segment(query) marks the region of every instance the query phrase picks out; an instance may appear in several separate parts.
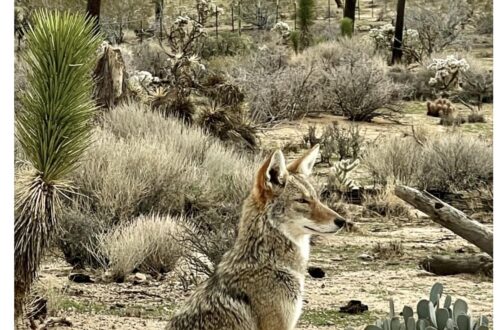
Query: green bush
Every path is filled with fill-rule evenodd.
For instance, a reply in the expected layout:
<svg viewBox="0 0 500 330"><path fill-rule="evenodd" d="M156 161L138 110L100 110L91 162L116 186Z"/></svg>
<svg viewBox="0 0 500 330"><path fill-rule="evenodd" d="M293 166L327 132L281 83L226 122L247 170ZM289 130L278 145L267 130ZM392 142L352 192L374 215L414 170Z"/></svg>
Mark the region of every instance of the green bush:
<svg viewBox="0 0 500 330"><path fill-rule="evenodd" d="M213 57L220 56L225 56L246 55L256 49L256 46L252 39L248 36L242 35L241 36L237 33L231 32L219 32L218 39L215 35L211 35L204 39L199 51L200 57L207 60Z"/></svg>
<svg viewBox="0 0 500 330"><path fill-rule="evenodd" d="M353 27L353 23L352 19L348 18L349 17L345 17L341 20L340 25L341 35L345 37L349 37L350 38L352 37Z"/></svg>

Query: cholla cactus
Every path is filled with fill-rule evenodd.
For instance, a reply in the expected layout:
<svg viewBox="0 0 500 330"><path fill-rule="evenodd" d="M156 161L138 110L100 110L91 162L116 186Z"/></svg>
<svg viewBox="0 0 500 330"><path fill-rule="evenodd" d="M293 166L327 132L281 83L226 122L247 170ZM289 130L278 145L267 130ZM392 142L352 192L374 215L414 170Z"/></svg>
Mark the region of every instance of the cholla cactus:
<svg viewBox="0 0 500 330"><path fill-rule="evenodd" d="M457 59L454 55L450 55L443 59L437 59L436 57L428 67L428 69L435 71L435 76L429 79L429 85L437 89L441 90L445 90L460 89L460 85L462 81L461 74L467 72L470 67L465 59Z"/></svg>
<svg viewBox="0 0 500 330"><path fill-rule="evenodd" d="M272 30L278 32L283 39L285 39L289 37L291 31L289 25L286 23L281 21L276 23Z"/></svg>
<svg viewBox="0 0 500 330"><path fill-rule="evenodd" d="M208 19L209 18L216 15L216 14L220 15L224 14L224 12L223 8L218 7L215 3L210 0L197 0L196 7L198 14L199 24L204 25L205 25Z"/></svg>
<svg viewBox="0 0 500 330"><path fill-rule="evenodd" d="M353 161L351 160L343 160L338 162L332 166L331 171L328 178L328 183L327 183L329 191L339 191L343 193L347 192L353 189L356 185L355 181L349 177L349 173L355 169L359 165L359 160L357 159Z"/></svg>
<svg viewBox="0 0 500 330"><path fill-rule="evenodd" d="M381 49L385 49L389 50L392 49L392 45L395 31L395 27L391 24L387 24L378 28L374 28L369 31L369 36L374 39L377 48ZM403 33L403 47L413 47L417 45L418 41L418 31L411 29L406 29Z"/></svg>

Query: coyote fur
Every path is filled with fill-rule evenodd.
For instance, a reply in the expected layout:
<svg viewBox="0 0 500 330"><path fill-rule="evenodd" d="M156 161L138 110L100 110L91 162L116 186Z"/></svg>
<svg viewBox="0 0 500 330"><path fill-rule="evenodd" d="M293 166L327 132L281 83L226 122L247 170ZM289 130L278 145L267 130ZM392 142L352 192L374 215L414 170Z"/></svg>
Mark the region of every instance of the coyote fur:
<svg viewBox="0 0 500 330"><path fill-rule="evenodd" d="M257 173L252 190L244 203L237 236L234 246L225 254L210 278L200 286L188 300L183 308L173 316L167 327L168 330L288 330L294 328L301 314L306 266L309 254L310 238L311 234L332 234L347 224L341 216L319 201L315 190L308 180L319 152L317 145L287 167L281 150L276 151L266 160Z"/></svg>

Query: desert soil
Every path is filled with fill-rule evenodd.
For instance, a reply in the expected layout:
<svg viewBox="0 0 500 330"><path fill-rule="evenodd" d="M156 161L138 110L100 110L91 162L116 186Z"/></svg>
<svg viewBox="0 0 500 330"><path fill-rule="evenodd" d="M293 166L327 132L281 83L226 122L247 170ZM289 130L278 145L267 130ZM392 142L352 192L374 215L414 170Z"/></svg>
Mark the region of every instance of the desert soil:
<svg viewBox="0 0 500 330"><path fill-rule="evenodd" d="M388 298L394 299L396 310L401 310L404 305L415 307L420 299L428 297L431 286L436 282L441 282L445 288L445 294L449 294L454 298L465 298L475 316L483 314L491 320L493 307L493 284L491 278L480 275L435 276L418 268L418 262L426 256L433 254L455 254L458 249L470 252L478 252L476 248L450 231L435 224L423 214L413 209L413 216L404 218L384 217L366 213L361 206L349 205L349 212L352 220L357 224L358 230L317 240L311 251L310 266L320 267L327 273L323 279L306 278L303 313L297 329L344 329L349 326L358 329L388 314ZM59 315L68 317L73 323L72 329L92 330L109 329L162 329L172 314L191 293L194 283L185 290L179 279L179 272L174 271L158 279L149 278L144 284L100 282L102 272L91 274L97 283L79 284L67 280L72 268L59 257L51 256L43 265L39 283L49 295L49 306ZM380 135L411 134L411 124L425 127L431 134L447 129L437 124L438 119L425 116L425 102L406 103L404 123L396 124L382 120L360 124L367 140L373 140ZM351 124L341 117L322 115L284 124L261 132L262 145L269 149L283 146L291 141L298 144L308 125L316 125L320 131L334 120L344 126ZM492 130L492 109L489 104L484 111L488 122L481 124L465 124L460 129L467 134L481 134L490 139ZM391 242L402 242L402 255L390 257L377 257L373 250L376 245ZM361 300L370 310L362 314L355 315L338 313L339 307L344 305L350 300ZM375 260L363 260L358 257L363 254L373 256ZM492 217L487 218L488 226L492 227ZM293 159L297 154L290 153L288 157ZM319 173L328 169L319 167ZM466 125L471 125L475 129L468 129Z"/></svg>

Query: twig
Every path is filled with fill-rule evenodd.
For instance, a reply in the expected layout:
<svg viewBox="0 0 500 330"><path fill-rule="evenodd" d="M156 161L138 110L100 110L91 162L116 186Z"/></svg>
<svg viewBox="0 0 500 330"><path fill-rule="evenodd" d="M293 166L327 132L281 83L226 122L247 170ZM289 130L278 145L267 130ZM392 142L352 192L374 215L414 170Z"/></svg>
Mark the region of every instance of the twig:
<svg viewBox="0 0 500 330"><path fill-rule="evenodd" d="M411 125L412 131L412 135L416 142L423 147L424 145L424 143L418 139L415 132L414 125Z"/></svg>

